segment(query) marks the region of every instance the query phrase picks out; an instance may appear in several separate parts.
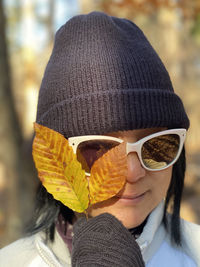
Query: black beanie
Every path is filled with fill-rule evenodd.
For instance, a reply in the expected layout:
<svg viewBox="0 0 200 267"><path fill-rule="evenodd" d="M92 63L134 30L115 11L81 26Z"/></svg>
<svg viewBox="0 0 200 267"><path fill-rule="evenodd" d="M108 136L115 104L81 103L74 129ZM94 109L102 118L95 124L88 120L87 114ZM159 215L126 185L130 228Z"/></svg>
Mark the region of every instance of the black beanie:
<svg viewBox="0 0 200 267"><path fill-rule="evenodd" d="M59 132L66 137L91 134L102 134L122 130L158 127L177 128L189 128L189 121L180 98L175 94L169 75L162 62L141 30L132 22L128 20L109 16L100 12L93 12L87 15L75 16L59 29L55 37L55 42L52 54L46 68L40 89L36 122Z"/></svg>

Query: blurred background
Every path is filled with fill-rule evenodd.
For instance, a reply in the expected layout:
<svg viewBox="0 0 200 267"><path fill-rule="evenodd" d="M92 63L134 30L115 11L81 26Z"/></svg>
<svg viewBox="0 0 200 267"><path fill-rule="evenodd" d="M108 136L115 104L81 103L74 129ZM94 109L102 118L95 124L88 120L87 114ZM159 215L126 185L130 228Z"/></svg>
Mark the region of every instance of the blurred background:
<svg viewBox="0 0 200 267"><path fill-rule="evenodd" d="M186 142L187 159L188 161L184 194L181 212L182 217L193 222L200 223L200 97L200 0L73 0L0 0L0 248L23 235L24 226L30 218L32 213L35 191L38 181L34 167L31 154L33 134L33 124L35 120L38 92L45 67L51 52L55 31L75 14L86 13L96 10L103 11L111 15L128 18L136 23L144 32L160 56L169 71L175 90L182 99L191 121L191 125Z"/></svg>

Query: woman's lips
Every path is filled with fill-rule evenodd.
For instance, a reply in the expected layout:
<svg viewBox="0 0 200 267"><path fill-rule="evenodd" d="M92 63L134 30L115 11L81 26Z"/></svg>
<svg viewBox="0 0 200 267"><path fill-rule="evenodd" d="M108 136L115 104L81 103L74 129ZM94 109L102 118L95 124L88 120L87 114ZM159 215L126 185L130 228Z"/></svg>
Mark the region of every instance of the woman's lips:
<svg viewBox="0 0 200 267"><path fill-rule="evenodd" d="M122 202L128 204L136 204L143 200L143 199L146 194L146 192L143 193L138 195L129 195L131 194L125 195L118 195L114 196L119 200L117 201Z"/></svg>

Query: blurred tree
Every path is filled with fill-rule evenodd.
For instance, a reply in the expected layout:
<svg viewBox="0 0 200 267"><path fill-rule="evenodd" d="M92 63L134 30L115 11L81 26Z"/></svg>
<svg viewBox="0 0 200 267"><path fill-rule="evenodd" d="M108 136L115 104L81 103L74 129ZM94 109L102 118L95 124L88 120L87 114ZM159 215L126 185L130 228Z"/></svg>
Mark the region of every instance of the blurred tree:
<svg viewBox="0 0 200 267"><path fill-rule="evenodd" d="M200 44L200 11L199 13L195 19L195 22L191 30L191 32L195 37L198 44Z"/></svg>
<svg viewBox="0 0 200 267"><path fill-rule="evenodd" d="M1 234L5 234L9 240L11 236L17 237L16 234L18 230L16 231L20 224L19 209L19 203L17 191L18 191L18 183L19 163L20 147L22 143L22 136L19 125L18 119L16 115L15 106L12 93L11 86L11 76L6 41L6 37L5 33L6 25L2 0L0 0L0 123L1 121L0 136L1 143L0 150L0 166L1 170L0 183L0 213L6 217L0 216L0 228Z"/></svg>
<svg viewBox="0 0 200 267"><path fill-rule="evenodd" d="M193 0L189 1L185 0L174 1L168 0L139 0L141 1L135 0L99 0L98 2L101 9L106 11L107 13L112 14L112 12L117 10L118 9L123 9L124 13L126 9L126 17L132 17L140 13L151 15L149 14L153 14L163 7L170 9L178 9L181 11L184 18L192 18L194 19L199 15L200 11L200 1L198 0Z"/></svg>
<svg viewBox="0 0 200 267"><path fill-rule="evenodd" d="M52 41L54 38L54 15L55 5L55 1L53 0L49 0L49 13L47 23L47 28L48 32L49 42L52 43Z"/></svg>
<svg viewBox="0 0 200 267"><path fill-rule="evenodd" d="M4 13L4 6L1 0L0 1L0 120L1 124L0 133L0 210L0 226L1 242L0 247L20 237L23 231L24 225L29 217L32 207L31 202L33 202L33 195L34 179L30 179L35 175L31 153L31 146L29 141L25 142L17 114L16 109L15 101L12 88L12 78L13 76L11 72L8 49L8 43L6 37L6 19Z"/></svg>

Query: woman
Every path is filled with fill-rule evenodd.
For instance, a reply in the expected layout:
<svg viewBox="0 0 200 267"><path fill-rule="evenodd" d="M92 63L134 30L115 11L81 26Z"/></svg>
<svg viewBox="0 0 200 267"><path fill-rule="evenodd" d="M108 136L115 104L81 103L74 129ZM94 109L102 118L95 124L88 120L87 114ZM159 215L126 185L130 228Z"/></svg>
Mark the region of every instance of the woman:
<svg viewBox="0 0 200 267"><path fill-rule="evenodd" d="M62 134L73 146L80 136L84 136L87 146L81 141L82 155L88 165L88 173L97 159L99 160L114 147L126 142L127 171L124 185L116 194L105 200L90 206L88 211L89 219L81 218L71 210L55 199L41 184L38 194L35 217L30 231L31 235L14 243L1 251L0 258L5 267L5 257L7 266L14 266L18 254L23 266L70 266L72 258L72 266L145 266L151 267L162 266L200 266L199 245L200 233L199 226L180 220L180 205L184 182L185 166L185 153L183 145L189 122L181 100L174 92L168 73L160 59L140 29L129 20L112 17L100 12L94 12L87 15L82 15L72 18L56 32L54 48L46 69L40 89L37 113L37 123ZM170 200L172 204L172 215L166 213Z"/></svg>

